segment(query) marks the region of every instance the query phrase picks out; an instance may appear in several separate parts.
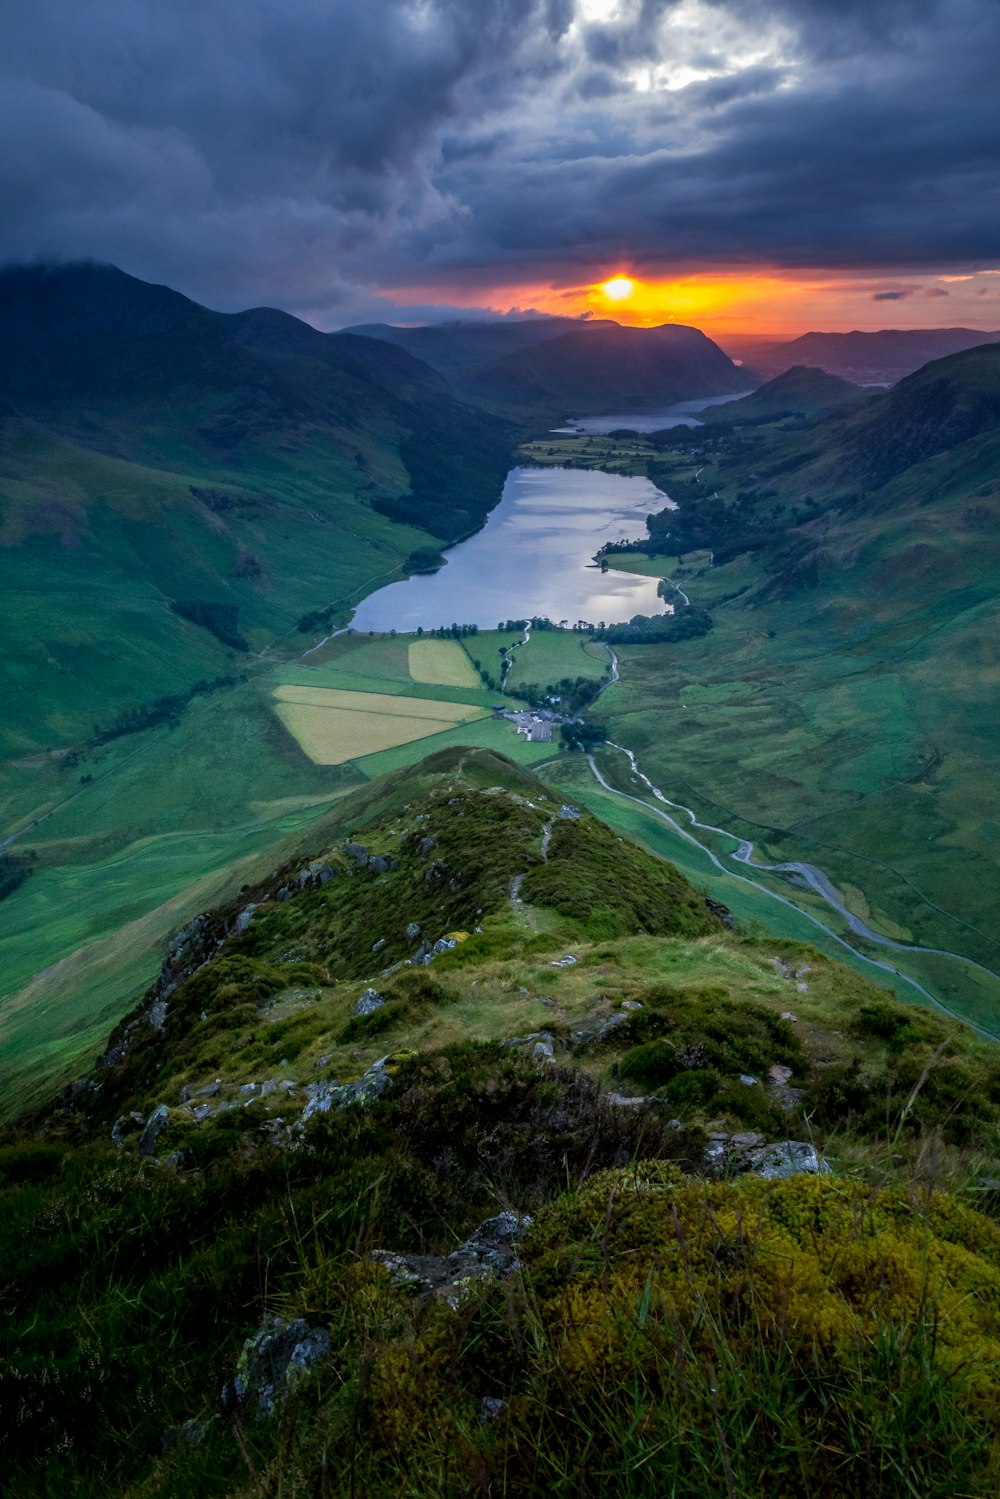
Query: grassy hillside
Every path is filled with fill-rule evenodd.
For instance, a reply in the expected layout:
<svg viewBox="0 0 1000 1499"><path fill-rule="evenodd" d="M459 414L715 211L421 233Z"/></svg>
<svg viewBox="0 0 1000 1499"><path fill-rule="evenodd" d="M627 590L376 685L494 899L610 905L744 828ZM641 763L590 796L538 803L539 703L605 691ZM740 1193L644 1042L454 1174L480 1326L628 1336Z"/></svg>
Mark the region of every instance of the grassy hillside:
<svg viewBox="0 0 1000 1499"><path fill-rule="evenodd" d="M409 558L478 526L501 492L514 430L507 423L458 404L435 372L389 344L348 336L332 338L271 309L226 317L104 266L12 269L0 274L0 582L6 602L0 656L0 843L16 889L4 873L2 1016L6 1065L47 1077L72 1061L147 972L149 946L231 872L364 774L309 764L273 715L271 660L299 656L339 623L368 591L406 573Z"/></svg>
<svg viewBox="0 0 1000 1499"><path fill-rule="evenodd" d="M111 1036L99 1063L50 1107L0 1140L0 1269L6 1304L0 1386L6 1482L23 1499L52 1494L111 1499L263 1495L628 1495L752 1493L871 1496L993 1494L1000 1467L995 1401L1000 1262L995 1188L1000 1067L994 1047L877 989L808 947L746 936L674 870L501 756L462 749L360 790L266 877L253 879L179 934L151 991Z"/></svg>

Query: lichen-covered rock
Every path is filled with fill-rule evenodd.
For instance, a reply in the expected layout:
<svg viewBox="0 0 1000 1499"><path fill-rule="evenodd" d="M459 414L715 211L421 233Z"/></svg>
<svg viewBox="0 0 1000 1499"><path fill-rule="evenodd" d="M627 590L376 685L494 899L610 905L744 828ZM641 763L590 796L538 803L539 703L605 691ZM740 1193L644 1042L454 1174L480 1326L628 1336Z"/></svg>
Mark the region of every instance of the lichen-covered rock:
<svg viewBox="0 0 1000 1499"><path fill-rule="evenodd" d="M815 1146L808 1142L787 1140L759 1147L749 1152L747 1172L772 1180L788 1177L799 1174L825 1175L830 1173L831 1167L817 1152Z"/></svg>
<svg viewBox="0 0 1000 1499"><path fill-rule="evenodd" d="M323 1327L312 1327L302 1319L287 1322L272 1316L244 1344L233 1379L224 1386L221 1395L223 1408L229 1412L270 1418L308 1375L309 1371L329 1352L331 1342L329 1334Z"/></svg>
<svg viewBox="0 0 1000 1499"><path fill-rule="evenodd" d="M375 989L369 987L365 989L353 1007L353 1015L360 1017L366 1016L373 1013L384 1006L386 1001Z"/></svg>
<svg viewBox="0 0 1000 1499"><path fill-rule="evenodd" d="M757 1175L769 1180L776 1180L800 1174L828 1175L831 1169L811 1143L791 1140L767 1143L762 1135L751 1132L728 1133L722 1130L710 1130L701 1168L708 1176L732 1176Z"/></svg>
<svg viewBox="0 0 1000 1499"><path fill-rule="evenodd" d="M410 1255L384 1251L374 1251L370 1258L382 1266L396 1283L425 1296L440 1297L453 1307L460 1305L472 1285L483 1280L500 1278L518 1271L517 1245L532 1222L531 1216L505 1211L482 1223L467 1240L447 1256Z"/></svg>
<svg viewBox="0 0 1000 1499"><path fill-rule="evenodd" d="M304 1124L317 1114L328 1112L332 1109L367 1104L383 1096L392 1087L392 1075L388 1067L389 1057L378 1059L360 1078L344 1084L334 1081L306 1084L306 1091L310 1096L299 1122Z"/></svg>

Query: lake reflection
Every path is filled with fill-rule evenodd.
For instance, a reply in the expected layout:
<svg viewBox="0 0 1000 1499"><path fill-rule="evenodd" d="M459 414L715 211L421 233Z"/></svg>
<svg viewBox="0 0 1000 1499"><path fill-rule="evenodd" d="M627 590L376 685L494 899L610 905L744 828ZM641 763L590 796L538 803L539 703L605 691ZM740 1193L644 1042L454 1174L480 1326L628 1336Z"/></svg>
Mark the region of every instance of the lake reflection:
<svg viewBox="0 0 1000 1499"><path fill-rule="evenodd" d="M664 608L656 593L657 580L613 571L603 574L592 562L593 555L605 542L644 536L646 515L672 504L648 479L561 468L517 468L508 474L501 500L480 532L448 551L448 564L435 575L414 577L379 590L361 602L351 623L353 630L410 632L458 622L492 628L507 618L546 616L555 621L621 622L638 613L659 613Z"/></svg>

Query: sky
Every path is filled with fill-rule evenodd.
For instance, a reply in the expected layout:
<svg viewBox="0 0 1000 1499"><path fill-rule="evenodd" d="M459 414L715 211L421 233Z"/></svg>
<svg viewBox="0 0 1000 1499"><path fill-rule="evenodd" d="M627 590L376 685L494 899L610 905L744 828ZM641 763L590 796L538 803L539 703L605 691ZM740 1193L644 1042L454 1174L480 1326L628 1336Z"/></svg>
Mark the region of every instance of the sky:
<svg viewBox="0 0 1000 1499"><path fill-rule="evenodd" d="M812 328L969 326L1000 329L1000 0L3 0L0 24L0 261L100 259L224 310L276 304L327 329L362 321L414 322L533 313L610 316L637 323L689 322L713 332L794 334ZM606 283L625 280L629 295L609 297Z"/></svg>

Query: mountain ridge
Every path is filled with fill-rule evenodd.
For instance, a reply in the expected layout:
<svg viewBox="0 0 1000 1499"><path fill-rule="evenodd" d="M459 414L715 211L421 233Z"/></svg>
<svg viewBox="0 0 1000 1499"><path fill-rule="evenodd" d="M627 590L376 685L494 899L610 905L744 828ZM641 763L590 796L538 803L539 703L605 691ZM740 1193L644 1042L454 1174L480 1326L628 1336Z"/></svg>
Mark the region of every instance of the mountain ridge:
<svg viewBox="0 0 1000 1499"><path fill-rule="evenodd" d="M948 1492L959 1431L964 1492L986 1495L1000 1462L992 1383L961 1372L989 1365L997 1334L1000 1228L962 1184L985 1165L1000 1111L996 1052L949 1023L893 998L811 949L736 932L670 868L498 754L458 748L363 789L304 853L184 928L170 946L161 980L113 1035L99 1062L51 1107L0 1134L0 1262L6 1302L0 1389L8 1479L19 1499L59 1492L81 1499L241 1499L251 1459L255 1493L341 1496L413 1491L414 1479L448 1463L447 1495L494 1483L532 1499L600 1492L634 1472L637 1449L658 1492L679 1466L692 1499L718 1494L720 1431L741 1480L781 1462L802 1483L891 1499L901 1470ZM926 1358L898 1351L890 1330L911 1342L936 1332ZM873 1481L866 1434L893 1457ZM874 1393L889 1381L899 1395L886 1416ZM471 929L433 934L464 908ZM927 1132L936 1132L934 1177L925 1169ZM576 1468L577 1426L587 1433L586 1460ZM552 1455L572 1476L553 1489ZM649 1444L636 1449L637 1410Z"/></svg>

